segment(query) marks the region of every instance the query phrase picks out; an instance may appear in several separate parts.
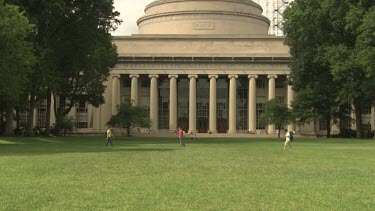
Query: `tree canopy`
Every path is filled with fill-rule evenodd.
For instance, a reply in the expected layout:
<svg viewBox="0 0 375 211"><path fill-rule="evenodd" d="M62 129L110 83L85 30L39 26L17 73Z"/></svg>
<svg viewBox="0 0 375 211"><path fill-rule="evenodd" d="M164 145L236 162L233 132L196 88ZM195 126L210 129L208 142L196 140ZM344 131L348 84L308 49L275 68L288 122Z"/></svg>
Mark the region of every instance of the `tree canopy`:
<svg viewBox="0 0 375 211"><path fill-rule="evenodd" d="M149 119L149 116L144 107L138 105L134 105L134 103L129 99L128 99L118 106L118 112L117 114L112 116L110 120L108 121L107 125L114 126L126 129L127 135L128 136L132 135L131 134L132 129L139 127L142 128L149 128L151 127L151 123Z"/></svg>
<svg viewBox="0 0 375 211"><path fill-rule="evenodd" d="M7 2L19 5L25 12L27 16L35 26L35 35L33 39L36 51L37 64L33 74L29 76L30 112L34 110L35 104L40 100L50 100L51 93L55 98L55 114L57 123L56 128L63 120L65 115L68 114L77 102L86 102L96 107L104 103L103 94L106 88L104 84L108 77L110 69L113 68L117 61L117 51L116 47L112 42L110 31L115 30L117 26L121 21L117 18L120 14L113 8L113 0L93 0L81 1L69 0L41 1L31 0L27 1L19 0L7 0ZM29 124L29 131L31 128L32 124ZM31 122L33 117L29 115Z"/></svg>
<svg viewBox="0 0 375 211"><path fill-rule="evenodd" d="M30 74L32 65L33 65L34 61L33 47L31 42L27 40L32 30L32 26L24 15L20 12L18 7L4 3L4 1L0 0L0 76L0 95L4 97L5 96L9 98L17 98L22 92L24 86L27 81L26 79L28 74Z"/></svg>
<svg viewBox="0 0 375 211"><path fill-rule="evenodd" d="M273 99L269 101L268 101L265 106L265 113L262 115L260 120L263 125L266 125L275 124L278 130L278 138L280 138L280 133L282 128L286 125L292 122L293 122L294 118L291 111L290 111L285 103L281 103L278 99Z"/></svg>
<svg viewBox="0 0 375 211"><path fill-rule="evenodd" d="M285 22L284 26L285 42L290 48L290 52L292 56L291 75L290 82L298 93L295 106L310 111L315 114L321 113L329 123L336 115L337 107L344 104L351 103L354 107L356 118L357 138L361 137L361 112L365 105L373 100L375 95L375 77L369 73L374 72L373 58L374 52L374 1L366 0L355 1L347 0L294 0L284 14ZM303 99L311 99L307 101Z"/></svg>
<svg viewBox="0 0 375 211"><path fill-rule="evenodd" d="M13 113L14 107L25 89L24 89L27 82L27 78L32 72L32 68L35 61L32 43L28 39L31 34L33 27L29 22L29 21L19 9L17 6L7 4L2 0L0 0L0 77L0 100L6 113L6 122L5 135L13 135Z"/></svg>

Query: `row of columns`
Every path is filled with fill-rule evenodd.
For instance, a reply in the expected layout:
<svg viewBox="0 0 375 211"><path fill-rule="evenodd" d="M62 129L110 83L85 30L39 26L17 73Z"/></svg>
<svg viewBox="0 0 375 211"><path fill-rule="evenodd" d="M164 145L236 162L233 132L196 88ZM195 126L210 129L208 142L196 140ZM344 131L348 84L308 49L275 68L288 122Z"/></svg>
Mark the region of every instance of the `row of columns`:
<svg viewBox="0 0 375 211"><path fill-rule="evenodd" d="M218 75L208 75L210 82L209 111L209 132L213 133L217 133L217 91L216 87ZM256 80L259 75L248 75L249 80L248 113L248 128L249 132L256 132ZM158 125L158 75L154 74L149 75L150 81L150 119L152 124L151 129L153 131L158 131ZM236 92L238 75L228 75L229 80L229 124L228 133L236 133L236 101L237 94ZM169 127L170 131L176 131L178 126L177 125L177 83L178 75L168 75L170 82L170 92ZM196 87L198 75L187 75L190 80L189 99L189 133L193 133L197 132L196 127ZM120 103L120 76L113 76L112 89L112 114L117 113L117 107ZM129 75L131 79L131 99L136 106L138 103L138 83L139 75L135 74ZM268 101L275 98L275 81L278 75L268 75L269 83ZM291 86L288 85L287 93L288 107L291 108L291 103L294 98L294 92ZM268 133L276 133L275 125L268 125ZM295 130L295 126L292 124L288 126L288 130Z"/></svg>

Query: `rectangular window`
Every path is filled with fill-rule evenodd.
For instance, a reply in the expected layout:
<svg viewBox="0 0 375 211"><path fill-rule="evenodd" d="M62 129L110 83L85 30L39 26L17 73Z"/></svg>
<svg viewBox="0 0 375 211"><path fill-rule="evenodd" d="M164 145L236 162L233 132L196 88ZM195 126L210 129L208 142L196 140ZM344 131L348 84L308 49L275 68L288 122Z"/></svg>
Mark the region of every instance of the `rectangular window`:
<svg viewBox="0 0 375 211"><path fill-rule="evenodd" d="M142 79L141 82L141 87L144 88L150 88L150 79L144 78L146 79Z"/></svg>
<svg viewBox="0 0 375 211"><path fill-rule="evenodd" d="M240 77L237 81L237 102L236 121L237 119L236 128L238 130L247 130L248 128L248 92L249 82L248 78L246 78Z"/></svg>
<svg viewBox="0 0 375 211"><path fill-rule="evenodd" d="M150 111L150 97L148 96L141 96L140 99L139 105L144 107L144 108L149 115Z"/></svg>
<svg viewBox="0 0 375 211"><path fill-rule="evenodd" d="M22 128L26 128L28 117L28 111L23 111L19 113L20 123L20 127Z"/></svg>
<svg viewBox="0 0 375 211"><path fill-rule="evenodd" d="M129 96L121 96L121 103L123 103L128 100L131 100L131 97Z"/></svg>
<svg viewBox="0 0 375 211"><path fill-rule="evenodd" d="M369 123L365 124L362 124L362 130L365 131L371 131L371 124Z"/></svg>
<svg viewBox="0 0 375 211"><path fill-rule="evenodd" d="M179 78L177 81L177 121L178 127L181 127L184 131L188 131L189 127L189 79L185 78Z"/></svg>
<svg viewBox="0 0 375 211"><path fill-rule="evenodd" d="M158 128L161 129L168 129L169 127L169 104L170 96L169 79L167 78L161 78L159 79L158 80L158 94L159 92L158 101Z"/></svg>
<svg viewBox="0 0 375 211"><path fill-rule="evenodd" d="M371 114L371 106L369 103L367 106L366 104L362 110L362 114Z"/></svg>
<svg viewBox="0 0 375 211"><path fill-rule="evenodd" d="M285 100L284 96L276 96L276 99L279 101L277 102L284 103L284 98Z"/></svg>
<svg viewBox="0 0 375 211"><path fill-rule="evenodd" d="M220 133L226 133L228 129L228 125L229 115L228 111L229 103L229 84L227 79L223 78L219 78L217 81L217 132Z"/></svg>
<svg viewBox="0 0 375 211"><path fill-rule="evenodd" d="M265 126L260 124L260 121L261 115L265 113L265 108L266 98L264 97L257 97L256 102L256 129L263 130L265 129Z"/></svg>
<svg viewBox="0 0 375 211"><path fill-rule="evenodd" d="M81 101L77 103L76 110L76 127L79 128L88 128L88 118L87 105L85 101Z"/></svg>
<svg viewBox="0 0 375 211"><path fill-rule="evenodd" d="M275 86L277 89L281 89L285 87L285 82L282 78L278 79L280 78L276 79L275 84Z"/></svg>
<svg viewBox="0 0 375 211"><path fill-rule="evenodd" d="M340 118L340 130L346 130L351 129L352 125L351 116L351 105L349 104L344 104L346 105L341 105L339 108L341 114L342 114Z"/></svg>
<svg viewBox="0 0 375 211"><path fill-rule="evenodd" d="M258 79L256 81L256 87L260 89L264 89L265 87L265 80L262 78Z"/></svg>
<svg viewBox="0 0 375 211"><path fill-rule="evenodd" d="M320 120L319 125L319 129L322 130L328 130L329 125L327 121L328 120Z"/></svg>
<svg viewBox="0 0 375 211"><path fill-rule="evenodd" d="M37 110L38 110L38 127L41 128L45 128L46 123L46 119L47 109L46 110L47 105L47 101L45 99L39 106Z"/></svg>
<svg viewBox="0 0 375 211"><path fill-rule="evenodd" d="M124 76L123 78L122 76L122 86L125 88L131 88L131 79L128 77Z"/></svg>

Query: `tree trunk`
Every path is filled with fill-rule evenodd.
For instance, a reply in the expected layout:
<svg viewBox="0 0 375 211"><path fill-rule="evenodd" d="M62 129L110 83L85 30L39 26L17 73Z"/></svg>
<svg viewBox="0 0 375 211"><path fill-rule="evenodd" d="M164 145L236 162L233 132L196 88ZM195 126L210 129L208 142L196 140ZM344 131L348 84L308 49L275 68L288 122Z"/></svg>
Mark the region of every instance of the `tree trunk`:
<svg viewBox="0 0 375 211"><path fill-rule="evenodd" d="M12 102L8 102L7 101L5 110L6 114L5 132L4 136L12 136L16 135L14 133L13 122L14 124L14 104Z"/></svg>
<svg viewBox="0 0 375 211"><path fill-rule="evenodd" d="M16 128L19 129L20 129L20 122L19 109L15 109L16 113Z"/></svg>
<svg viewBox="0 0 375 211"><path fill-rule="evenodd" d="M126 128L128 138L129 137L131 136L131 129L130 128Z"/></svg>
<svg viewBox="0 0 375 211"><path fill-rule="evenodd" d="M1 135L4 131L3 132L3 127L5 124L4 120L3 122L4 118L4 110L2 110L6 108L1 108L0 111L0 133Z"/></svg>
<svg viewBox="0 0 375 211"><path fill-rule="evenodd" d="M331 136L331 117L329 113L327 116L326 122L327 120L327 138L330 138Z"/></svg>
<svg viewBox="0 0 375 211"><path fill-rule="evenodd" d="M34 135L33 126L34 120L34 116L35 104L36 104L35 100L35 96L32 92L30 97L29 104L29 109L27 121L26 131L26 135L30 136Z"/></svg>
<svg viewBox="0 0 375 211"><path fill-rule="evenodd" d="M45 124L46 131L45 129L46 136L50 136L50 132L51 124L50 120L51 114L51 89L49 88L47 92L47 102L46 119L46 126Z"/></svg>
<svg viewBox="0 0 375 211"><path fill-rule="evenodd" d="M58 108L56 113L55 114L56 123L55 126L55 132L56 134L54 135L59 136L62 134L63 126L62 128L63 120L63 116L61 112L61 110L62 109Z"/></svg>
<svg viewBox="0 0 375 211"><path fill-rule="evenodd" d="M56 136L58 136L62 135L63 130L64 130L63 126L64 122L64 118L65 114L64 113L64 109L66 104L65 103L65 97L63 97L59 96L59 101L58 106L55 110L55 117L56 121L55 128ZM55 108L56 106L56 99L55 101Z"/></svg>
<svg viewBox="0 0 375 211"><path fill-rule="evenodd" d="M357 139L363 138L362 127L362 116L361 107L357 105L354 106L355 114L356 122L355 120L356 126L356 138L359 138Z"/></svg>

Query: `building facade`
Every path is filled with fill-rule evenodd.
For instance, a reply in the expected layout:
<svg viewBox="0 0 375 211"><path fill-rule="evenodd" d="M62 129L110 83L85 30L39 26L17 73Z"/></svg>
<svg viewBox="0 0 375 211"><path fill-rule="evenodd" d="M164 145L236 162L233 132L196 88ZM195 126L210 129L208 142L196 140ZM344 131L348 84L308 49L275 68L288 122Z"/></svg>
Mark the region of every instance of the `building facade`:
<svg viewBox="0 0 375 211"><path fill-rule="evenodd" d="M144 106L149 112L152 124L151 131L161 133L175 132L179 126L190 133L221 133L234 134L241 133L264 134L273 134L277 132L274 125L263 126L259 122L259 118L265 111L265 104L268 100L276 99L290 106L295 96L293 89L286 83L290 72L289 65L291 60L288 47L284 45L283 37L268 34L271 21L262 15L263 11L260 5L250 0L156 0L145 7L145 15L138 20L139 34L130 36L114 37L113 41L118 48L119 60L106 83L107 88L104 94L106 102L97 109L82 102L70 114L76 122L76 133L101 133L106 129L106 124L112 115L116 114L117 106L125 99L132 99L135 104ZM328 124L321 122L315 122L311 124L296 128L294 124L285 126L290 130L295 130L304 135L314 135L325 134ZM365 117L373 130L375 124L374 107L370 107L369 115ZM36 111L36 124L41 120L43 111ZM338 132L338 127L332 126L332 133ZM139 132L149 132L149 129L140 129Z"/></svg>

